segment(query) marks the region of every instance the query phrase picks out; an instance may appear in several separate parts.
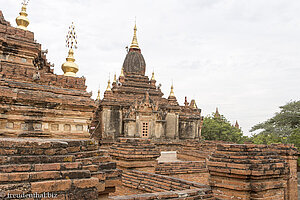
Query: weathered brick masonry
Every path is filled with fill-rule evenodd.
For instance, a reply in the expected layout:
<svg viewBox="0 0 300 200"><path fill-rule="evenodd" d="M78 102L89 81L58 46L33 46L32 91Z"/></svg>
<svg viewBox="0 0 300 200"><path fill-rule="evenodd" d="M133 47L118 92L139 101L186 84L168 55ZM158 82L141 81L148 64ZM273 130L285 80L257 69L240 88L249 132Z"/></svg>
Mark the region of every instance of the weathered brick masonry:
<svg viewBox="0 0 300 200"><path fill-rule="evenodd" d="M180 148L177 152L177 158L181 160L194 161L206 161L211 154L215 151L218 144L222 143L226 143L228 142L216 141L211 141L205 140L207 141L186 140L188 141L182 141L181 144Z"/></svg>
<svg viewBox="0 0 300 200"><path fill-rule="evenodd" d="M277 146L257 145L249 144L245 145L229 144L219 144L216 150L210 158L208 163L208 167L210 175L210 184L212 187L213 192L216 198L221 199L266 199L264 200L273 199L271 200L287 199L296 200L297 190L294 190L296 186L292 185L295 179L292 178L293 174L288 173L290 170L288 164L277 152L288 155L292 150L285 149L285 146ZM288 194L293 193L296 195L292 196ZM288 181L291 184L288 188Z"/></svg>
<svg viewBox="0 0 300 200"><path fill-rule="evenodd" d="M208 172L206 165L207 164L203 161L182 161L180 162L160 162L155 169L155 173L158 174L166 175L179 174L190 174L204 172Z"/></svg>
<svg viewBox="0 0 300 200"><path fill-rule="evenodd" d="M53 66L46 60L46 51L42 51L41 45L34 40L34 33L13 27L4 18L0 10L0 136L9 137L42 137L65 138L67 133L69 138L89 138L88 125L90 122L96 105L91 98L91 93L86 92L85 78L70 77L62 75L57 75L53 73Z"/></svg>
<svg viewBox="0 0 300 200"><path fill-rule="evenodd" d="M94 199L114 191L115 186L120 183L121 172L116 169L116 165L112 162L107 151L100 150L97 144L92 140L75 140L27 139L0 138L0 190L8 194L29 193L35 193L52 192L58 195L59 199Z"/></svg>
<svg viewBox="0 0 300 200"><path fill-rule="evenodd" d="M150 171L154 172L155 167L157 164L157 160L156 160L160 155L160 153L153 143L152 144L150 139L130 138L119 138L117 142L111 147L109 151L110 155L120 168L125 169L136 169Z"/></svg>
<svg viewBox="0 0 300 200"><path fill-rule="evenodd" d="M214 199L211 190L209 186L194 182L192 182L180 179L167 176L161 175L145 172L134 170L128 170L123 172L122 177L122 181L125 186L142 190L147 192L151 192L151 194L147 194L127 196L113 197L113 199L145 199L158 199L156 198L165 199Z"/></svg>
<svg viewBox="0 0 300 200"><path fill-rule="evenodd" d="M280 155L280 157L284 159L288 165L289 169L289 172L287 176L287 187L285 193L285 199L293 200L297 200L298 199L297 184L298 186L297 179L297 161L299 152L298 151L294 146L295 145L287 144L274 144L270 145L270 147L272 151L274 151Z"/></svg>

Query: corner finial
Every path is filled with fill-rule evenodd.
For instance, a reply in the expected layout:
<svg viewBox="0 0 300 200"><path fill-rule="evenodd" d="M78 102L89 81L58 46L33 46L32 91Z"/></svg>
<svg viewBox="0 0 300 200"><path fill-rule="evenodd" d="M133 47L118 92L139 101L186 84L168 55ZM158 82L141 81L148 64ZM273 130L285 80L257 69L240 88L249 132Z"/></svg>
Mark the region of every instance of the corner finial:
<svg viewBox="0 0 300 200"><path fill-rule="evenodd" d="M111 91L111 86L110 77L108 80L108 84L106 90L107 91Z"/></svg>
<svg viewBox="0 0 300 200"><path fill-rule="evenodd" d="M100 85L98 89L98 94L96 100L99 101L101 100L100 93Z"/></svg>
<svg viewBox="0 0 300 200"><path fill-rule="evenodd" d="M28 4L29 0L23 0L22 4L22 8L20 13L19 13L20 15L16 18L16 22L18 26L16 27L24 30L28 30L27 27L29 24L30 23L27 17L28 15L26 11L27 8L26 7Z"/></svg>
<svg viewBox="0 0 300 200"><path fill-rule="evenodd" d="M134 32L133 39L131 44L130 49L140 49L138 44L137 39L136 33L137 31L136 22L135 20Z"/></svg>
<svg viewBox="0 0 300 200"><path fill-rule="evenodd" d="M124 77L124 71L122 66L120 77Z"/></svg>
<svg viewBox="0 0 300 200"><path fill-rule="evenodd" d="M64 75L67 76L77 77L76 76L77 71L78 73L78 67L76 63L74 63L75 60L73 54L74 56L74 53L73 48L77 49L77 35L76 35L74 23L72 22L71 26L69 26L69 30L67 35L66 38L66 47L70 48L69 49L68 56L66 59L67 63L66 61L62 66L62 70L64 71Z"/></svg>
<svg viewBox="0 0 300 200"><path fill-rule="evenodd" d="M115 72L114 77L113 83L116 83L117 82L116 78L116 74Z"/></svg>
<svg viewBox="0 0 300 200"><path fill-rule="evenodd" d="M155 80L154 74L154 70L153 69L151 80Z"/></svg>
<svg viewBox="0 0 300 200"><path fill-rule="evenodd" d="M171 97L175 97L174 91L173 82L172 82L170 94L169 96Z"/></svg>

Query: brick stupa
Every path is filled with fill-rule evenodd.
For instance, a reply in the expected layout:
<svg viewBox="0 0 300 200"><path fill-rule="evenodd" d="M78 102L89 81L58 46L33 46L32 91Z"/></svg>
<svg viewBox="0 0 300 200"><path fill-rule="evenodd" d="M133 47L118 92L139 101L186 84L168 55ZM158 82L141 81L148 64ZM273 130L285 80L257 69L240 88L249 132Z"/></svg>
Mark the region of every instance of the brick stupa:
<svg viewBox="0 0 300 200"><path fill-rule="evenodd" d="M19 28L12 27L4 18L0 10L0 136L11 137L40 137L63 138L87 138L91 135L88 132L88 124L90 123L95 106L94 102L91 98L91 93L86 92L85 77L81 78L54 74L52 65L47 61L46 56L47 51L43 51L40 44L35 41L33 32Z"/></svg>

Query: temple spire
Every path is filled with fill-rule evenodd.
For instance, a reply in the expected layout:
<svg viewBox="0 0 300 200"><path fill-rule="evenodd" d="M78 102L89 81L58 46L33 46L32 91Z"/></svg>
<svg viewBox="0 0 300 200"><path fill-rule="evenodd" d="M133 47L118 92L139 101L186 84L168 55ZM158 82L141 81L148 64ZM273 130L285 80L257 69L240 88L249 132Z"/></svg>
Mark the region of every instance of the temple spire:
<svg viewBox="0 0 300 200"><path fill-rule="evenodd" d="M111 83L109 78L108 83L106 90L107 91L111 91L111 87L110 83Z"/></svg>
<svg viewBox="0 0 300 200"><path fill-rule="evenodd" d="M197 107L196 103L194 99L192 99L190 105L193 109L197 109Z"/></svg>
<svg viewBox="0 0 300 200"><path fill-rule="evenodd" d="M75 61L74 56L74 52L73 48L77 49L77 35L76 35L74 23L72 22L71 26L69 26L69 30L67 35L66 38L66 47L69 48L68 55L67 59L66 57L66 62L62 65L62 69L64 73L64 76L69 76L76 77L76 73L78 72L78 67L76 63L73 61Z"/></svg>
<svg viewBox="0 0 300 200"><path fill-rule="evenodd" d="M124 71L122 66L120 77L124 77Z"/></svg>
<svg viewBox="0 0 300 200"><path fill-rule="evenodd" d="M16 27L24 30L28 30L27 27L29 24L30 23L27 17L28 15L26 11L27 8L26 7L29 1L30 0L24 0L22 4L21 12L19 13L20 15L16 18L16 22L18 26Z"/></svg>
<svg viewBox="0 0 300 200"><path fill-rule="evenodd" d="M173 84L172 82L171 89L169 97L175 97Z"/></svg>
<svg viewBox="0 0 300 200"><path fill-rule="evenodd" d="M235 128L239 129L239 125L237 120L236 119Z"/></svg>
<svg viewBox="0 0 300 200"><path fill-rule="evenodd" d="M140 49L138 44L137 39L136 33L137 31L136 23L135 21L134 32L134 33L132 41L130 48L131 49Z"/></svg>
<svg viewBox="0 0 300 200"><path fill-rule="evenodd" d="M154 72L153 70L151 80L155 80L154 73Z"/></svg>
<svg viewBox="0 0 300 200"><path fill-rule="evenodd" d="M125 79L123 67L122 67L120 76L119 77L119 82L122 83L123 83Z"/></svg>
<svg viewBox="0 0 300 200"><path fill-rule="evenodd" d="M214 115L215 118L220 118L220 114L219 113L218 108L216 108L216 111Z"/></svg>
<svg viewBox="0 0 300 200"><path fill-rule="evenodd" d="M98 90L98 94L96 100L99 101L101 100L100 93L100 87Z"/></svg>
<svg viewBox="0 0 300 200"><path fill-rule="evenodd" d="M113 82L116 83L117 79L116 81L116 73L114 74L114 78Z"/></svg>

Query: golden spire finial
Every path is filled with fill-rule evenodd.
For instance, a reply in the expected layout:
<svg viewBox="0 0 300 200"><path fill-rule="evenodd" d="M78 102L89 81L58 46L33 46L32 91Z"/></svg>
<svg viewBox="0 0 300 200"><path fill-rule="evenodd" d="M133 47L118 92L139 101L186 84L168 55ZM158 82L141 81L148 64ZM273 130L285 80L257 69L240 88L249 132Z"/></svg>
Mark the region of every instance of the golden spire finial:
<svg viewBox="0 0 300 200"><path fill-rule="evenodd" d="M99 101L101 100L100 93L100 87L99 85L98 94L96 100Z"/></svg>
<svg viewBox="0 0 300 200"><path fill-rule="evenodd" d="M108 84L106 90L107 91L111 91L111 86L110 77L108 80Z"/></svg>
<svg viewBox="0 0 300 200"><path fill-rule="evenodd" d="M197 109L197 107L196 103L194 99L192 99L190 105L192 108Z"/></svg>
<svg viewBox="0 0 300 200"><path fill-rule="evenodd" d="M175 97L173 84L172 82L170 94L169 96L171 97Z"/></svg>
<svg viewBox="0 0 300 200"><path fill-rule="evenodd" d="M132 49L140 49L137 41L136 31L137 33L136 21L135 23L134 30L134 34L132 42L130 48L130 49L134 48Z"/></svg>
<svg viewBox="0 0 300 200"><path fill-rule="evenodd" d="M124 77L124 71L122 66L120 77Z"/></svg>
<svg viewBox="0 0 300 200"><path fill-rule="evenodd" d="M154 72L153 70L151 80L155 80L154 73Z"/></svg>
<svg viewBox="0 0 300 200"><path fill-rule="evenodd" d="M26 11L26 7L28 4L29 0L23 0L21 12L19 13L20 15L16 18L16 22L18 26L16 27L24 30L27 30L27 27L29 24L30 23L27 17L28 15Z"/></svg>
<svg viewBox="0 0 300 200"><path fill-rule="evenodd" d="M66 47L70 48L69 49L68 56L66 59L66 62L62 65L62 69L64 73L65 76L70 76L75 77L77 72L78 72L78 67L76 63L74 63L75 60L73 54L74 56L74 53L73 48L77 49L77 35L76 35L74 23L72 22L71 26L69 26L69 30L67 35L66 38Z"/></svg>
<svg viewBox="0 0 300 200"><path fill-rule="evenodd" d="M116 83L117 79L116 81L116 74L115 72L114 77L113 83Z"/></svg>

